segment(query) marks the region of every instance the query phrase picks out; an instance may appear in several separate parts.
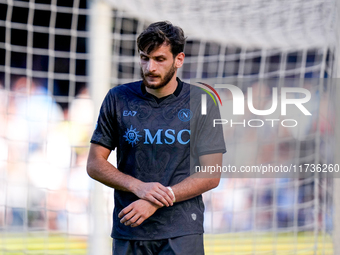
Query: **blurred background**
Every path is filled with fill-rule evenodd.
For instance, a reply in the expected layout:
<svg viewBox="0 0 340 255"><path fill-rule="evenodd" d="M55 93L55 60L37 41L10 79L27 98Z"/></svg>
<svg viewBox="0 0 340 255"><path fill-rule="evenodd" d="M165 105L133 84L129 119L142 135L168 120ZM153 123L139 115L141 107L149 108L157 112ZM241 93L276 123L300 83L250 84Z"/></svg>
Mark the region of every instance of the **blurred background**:
<svg viewBox="0 0 340 255"><path fill-rule="evenodd" d="M139 59L135 41L137 37L152 21L168 20L184 29L187 37L185 65L179 70L179 77L185 81L214 79L217 83L231 77L246 95L247 87L253 87L254 108L266 109L271 105L272 87L284 86L279 82L291 79L299 80L291 86L308 88L314 96L310 108L314 118L300 122L301 126L293 131L279 126L272 129L232 128L225 126L224 133L228 152L224 156L224 165L295 164L313 163L332 164L337 163L337 85L337 1L299 1L285 2L256 0L246 3L233 0L203 1L128 0L124 1L108 0L0 0L0 254L110 254L110 234L113 203L113 190L91 180L86 173L86 163L90 139L102 100L110 87L140 79ZM218 188L205 194L205 242L207 254L335 254L338 216L336 179L316 174L292 178L223 178ZM231 94L222 94L223 104L232 106ZM112 152L109 161L115 165L115 156ZM249 112L245 118L254 118ZM301 118L294 115L285 118Z"/></svg>

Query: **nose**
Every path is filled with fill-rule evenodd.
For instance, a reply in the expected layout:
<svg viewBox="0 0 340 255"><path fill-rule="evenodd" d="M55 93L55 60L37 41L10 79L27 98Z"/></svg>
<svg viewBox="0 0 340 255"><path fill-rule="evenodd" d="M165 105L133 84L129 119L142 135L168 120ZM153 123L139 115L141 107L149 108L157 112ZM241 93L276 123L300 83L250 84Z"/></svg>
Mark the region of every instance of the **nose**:
<svg viewBox="0 0 340 255"><path fill-rule="evenodd" d="M155 72L156 70L156 64L154 60L153 59L149 59L147 67L147 71L153 73L151 72Z"/></svg>

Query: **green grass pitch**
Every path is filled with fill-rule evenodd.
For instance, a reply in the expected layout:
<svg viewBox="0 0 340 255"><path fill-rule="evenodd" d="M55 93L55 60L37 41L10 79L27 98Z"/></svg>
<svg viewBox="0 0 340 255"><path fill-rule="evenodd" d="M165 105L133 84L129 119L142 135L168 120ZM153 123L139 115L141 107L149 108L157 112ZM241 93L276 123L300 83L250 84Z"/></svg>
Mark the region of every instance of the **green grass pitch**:
<svg viewBox="0 0 340 255"><path fill-rule="evenodd" d="M292 233L287 234L259 233L206 234L204 239L206 255L234 255L273 254L277 255L290 254L313 255L318 254L329 255L333 254L333 246L331 237L327 235L320 235L316 236L310 232L304 232L294 236ZM16 234L14 233L0 233L0 255L21 255L25 254L40 255L59 255L63 254L74 255L83 255L87 254L88 239L85 237L77 237L57 234L43 233ZM108 237L108 242L111 242Z"/></svg>

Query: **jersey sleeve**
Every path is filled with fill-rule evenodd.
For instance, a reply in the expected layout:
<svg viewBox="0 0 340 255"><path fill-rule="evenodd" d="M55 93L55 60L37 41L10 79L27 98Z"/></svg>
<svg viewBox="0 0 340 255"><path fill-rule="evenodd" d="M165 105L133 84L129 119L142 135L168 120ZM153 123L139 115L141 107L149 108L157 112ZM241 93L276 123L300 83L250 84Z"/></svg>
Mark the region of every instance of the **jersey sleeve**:
<svg viewBox="0 0 340 255"><path fill-rule="evenodd" d="M114 96L111 89L103 101L101 106L99 115L95 129L91 139L91 143L98 144L111 150L113 150L117 147L117 143L118 131L116 126L117 120L116 121L115 101Z"/></svg>
<svg viewBox="0 0 340 255"><path fill-rule="evenodd" d="M223 130L222 125L214 125L214 119L221 119L220 112L218 105L215 105L213 101L209 98L207 108L207 114L203 115L199 113L197 125L195 128L196 130L195 145L195 149L198 156L209 154L218 153L226 153L226 148L223 134Z"/></svg>

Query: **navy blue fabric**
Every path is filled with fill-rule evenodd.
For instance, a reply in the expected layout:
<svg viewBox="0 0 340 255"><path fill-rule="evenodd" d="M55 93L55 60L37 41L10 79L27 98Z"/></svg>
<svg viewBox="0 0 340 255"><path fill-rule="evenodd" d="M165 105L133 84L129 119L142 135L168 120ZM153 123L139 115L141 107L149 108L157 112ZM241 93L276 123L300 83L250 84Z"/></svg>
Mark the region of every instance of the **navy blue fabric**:
<svg viewBox="0 0 340 255"><path fill-rule="evenodd" d="M113 239L112 252L113 255L186 255L190 254L199 255L204 255L203 234L196 235L190 235L173 238L169 239L165 239L153 241L142 241L117 239Z"/></svg>
<svg viewBox="0 0 340 255"><path fill-rule="evenodd" d="M97 126L90 142L101 145L112 150L117 149L117 168L124 173L132 176L144 182L158 182L165 186L172 186L182 181L190 175L190 163L199 164L198 159L201 155L226 151L221 128L212 129L212 119L220 118L218 108L210 100L208 106L210 110L206 116L201 116L200 98L203 91L186 83L181 84L182 88L177 96L172 94L159 103L149 94L142 91L143 81L139 81L111 88L103 102L98 120ZM138 227L132 228L119 222L118 214L126 206L138 199L133 193L115 190L114 195L115 206L113 216L113 225L111 237L115 238L133 240L156 240L203 233L203 218L204 206L201 195L186 201L176 203L171 207L163 207L158 210Z"/></svg>

